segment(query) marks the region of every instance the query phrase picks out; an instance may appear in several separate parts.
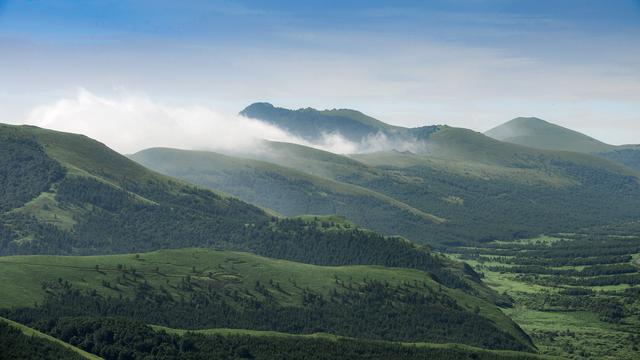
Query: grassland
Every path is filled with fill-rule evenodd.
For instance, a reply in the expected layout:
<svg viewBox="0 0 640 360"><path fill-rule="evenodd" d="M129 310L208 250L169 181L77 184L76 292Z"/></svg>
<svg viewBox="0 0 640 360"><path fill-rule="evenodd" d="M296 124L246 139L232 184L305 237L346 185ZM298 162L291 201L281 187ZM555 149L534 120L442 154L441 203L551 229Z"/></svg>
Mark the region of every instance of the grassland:
<svg viewBox="0 0 640 360"><path fill-rule="evenodd" d="M5 294L0 300L0 307L14 307L42 301L47 293L42 287L42 282L55 282L61 279L68 281L76 288L83 290L95 289L105 296L133 295L137 281L122 281L122 273L134 273L152 286L158 286L177 285L185 276L233 289L246 290L261 296L253 290L257 281L265 284L278 283L281 291L272 291L273 297L281 304L298 305L301 291L307 289L325 295L335 286L336 279L347 279L354 284L361 283L366 279L374 279L398 285L404 283L425 282L434 289L441 287L422 271L374 266L319 266L262 257L248 253L202 249L181 249L176 250L163 250L149 253L101 256L20 256L0 257L0 265L4 269L0 274L0 282ZM508 326L505 318L490 304L455 289L441 288L471 310L477 305L489 317ZM168 286L168 290L175 296L180 296L181 290ZM102 286L106 282L111 283L111 287Z"/></svg>
<svg viewBox="0 0 640 360"><path fill-rule="evenodd" d="M529 339L492 303L468 292L443 286L426 273L418 270L372 266L319 266L261 257L249 253L193 248L189 249L163 250L148 253L100 256L14 256L0 257L0 285L5 293L0 299L0 308L36 307L45 301L48 293L54 293L56 289L69 287L87 293L94 293L104 298L135 298L141 286L152 289L160 289L173 299L189 298L199 291L213 291L219 296L238 306L238 294L281 307L303 307L305 294L312 293L330 298L339 286L347 288L357 288L373 281L400 289L419 285L418 289L426 295L435 294L440 298L449 298L465 312L478 314L486 319L497 328L523 343L529 344Z"/></svg>
<svg viewBox="0 0 640 360"><path fill-rule="evenodd" d="M157 286L176 283L186 276L229 286L233 288L252 289L257 281L268 284L270 280L279 282L283 291L273 294L280 303L293 303L304 287L326 295L333 286L336 278L349 279L355 283L371 278L398 284L405 282L426 281L434 287L439 285L422 272L406 269L391 269L375 266L346 266L326 267L266 258L248 253L199 249L180 249L178 250L163 250L149 253L101 256L20 256L0 257L0 265L4 269L0 274L0 282L5 294L0 300L0 307L11 307L41 301L46 293L41 287L42 282L53 281L62 278L82 290L98 289L102 294L115 296L133 294L134 284L120 283L118 279L125 272L134 272L153 286ZM119 285L116 290L102 286L104 281ZM174 289L173 295L179 296L179 291Z"/></svg>

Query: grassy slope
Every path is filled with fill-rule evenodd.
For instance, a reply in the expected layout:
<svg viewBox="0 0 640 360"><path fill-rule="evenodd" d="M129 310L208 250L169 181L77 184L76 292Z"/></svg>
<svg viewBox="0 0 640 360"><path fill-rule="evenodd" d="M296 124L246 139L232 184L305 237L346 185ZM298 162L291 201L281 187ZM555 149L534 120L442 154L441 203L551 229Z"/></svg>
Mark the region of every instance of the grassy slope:
<svg viewBox="0 0 640 360"><path fill-rule="evenodd" d="M423 272L415 270L372 266L346 266L326 267L266 258L247 253L198 249L161 250L137 255L132 254L101 256L20 256L0 257L0 265L4 269L0 275L0 285L6 294L0 300L0 308L30 305L43 300L46 293L41 286L42 282L55 282L60 278L70 282L75 288L86 290L96 289L101 294L114 296L133 295L136 284L129 286L119 285L118 289L103 287L103 281L118 284L119 265L133 270L153 287L167 286L167 281L176 284L185 276L214 283L232 290L247 291L261 297L254 289L257 280L264 284L270 284L272 280L279 283L282 291L272 291L273 298L281 305L298 305L303 288L325 295L335 286L336 277L357 283L373 279L399 285L404 283L425 282L435 291L439 291L440 286ZM512 327L511 321L493 304L458 290L442 287L444 292L470 311L478 306L482 315L497 323L500 328L526 342L519 331ZM178 288L169 287L168 291L178 298L183 292Z"/></svg>
<svg viewBox="0 0 640 360"><path fill-rule="evenodd" d="M610 150L615 147L599 141L595 139L580 133L545 121L537 118L516 118L506 123L487 131L486 135L501 141L542 149L572 151L587 153L595 153Z"/></svg>
<svg viewBox="0 0 640 360"><path fill-rule="evenodd" d="M621 175L640 178L640 174L616 163L592 155L561 151L550 151L530 148L495 140L476 132L466 129L443 126L440 130L431 135L427 142L427 155L395 152L388 152L350 155L350 157L370 166L389 166L402 168L419 167L430 167L449 172L456 175L470 176L483 179L505 179L514 183L559 186L576 185L576 180L564 170L554 166L554 162L561 161Z"/></svg>
<svg viewBox="0 0 640 360"><path fill-rule="evenodd" d="M471 130L442 126L425 140L427 154L388 152L342 156L294 144L266 142L260 151L241 155L295 169L301 172L370 189L389 196L420 210L447 220L444 224L423 224L418 235L403 233L414 241L435 244L462 241L466 238L482 239L511 236L523 231L528 236L567 228L567 223L585 226L592 222L610 221L640 215L629 199L640 196L638 189L638 173L618 164L587 154L534 149L498 141ZM627 193L622 195L620 183L628 186ZM561 217L566 217L564 224L556 224ZM388 218L391 224L396 219Z"/></svg>
<svg viewBox="0 0 640 360"><path fill-rule="evenodd" d="M211 189L220 189L251 203L270 208L287 216L294 216L304 214L335 214L338 207L346 208L345 212L357 215L359 198L367 198L361 201L372 201L376 207L386 207L390 217L403 216L402 212L407 212L425 221L442 222L446 220L410 206L386 195L358 186L320 177L282 166L262 161L228 156L212 152L155 148L141 151L130 157L143 165L167 175L174 176ZM359 221L365 218L355 220L360 224L375 229L374 223L370 224Z"/></svg>
<svg viewBox="0 0 640 360"><path fill-rule="evenodd" d="M160 183L172 188L177 192L183 188L191 185L150 170L136 163L112 150L105 145L83 135L54 131L33 126L17 126L0 124L0 132L7 134L14 134L20 137L33 139L41 145L48 156L60 163L67 172L67 176L73 176L90 177L120 189L123 181L140 183L153 182ZM25 212L38 214L44 202L53 205L55 188L50 192L43 193L41 199L37 198L25 206ZM138 195L134 194L139 200L152 203L154 202ZM216 192L219 196L226 197L224 193Z"/></svg>
<svg viewBox="0 0 640 360"><path fill-rule="evenodd" d="M263 229L259 235L251 234L260 244L229 245L225 241L237 232L242 236L248 236L244 231L249 223L260 222L262 229L275 223L268 223L268 216L256 208L224 195L218 196L203 190L194 192L193 186L151 171L97 142L86 137L27 126L0 126L0 131L37 140L48 154L61 163L68 171L66 178L92 178L107 186L131 194L130 199L115 204L115 210L95 211L96 206L102 206L100 201L87 200L59 203L58 184L53 184L49 190L42 193L22 207L11 211L35 216L41 223L54 225L72 235L71 241L63 237L62 243L89 247L70 250L62 247L34 251L27 249L18 253L88 254L142 251L185 246L211 246L256 251L264 254L265 246L277 247L278 239L271 236ZM369 196L394 206L406 213L418 214L421 220L433 220L430 216L386 197L348 184L341 184L317 178L320 184L330 184L336 190ZM289 245L290 252L282 251L268 256L300 259L301 249L314 246L308 242L328 246L318 227L318 234L312 234L300 244L299 239L296 246ZM108 199L120 197L118 193L89 189L89 196L102 196ZM350 242L354 251L359 246L368 246L376 235L362 235L362 244ZM33 244L34 234L26 233L22 238L14 241L26 245ZM327 259L321 260L304 258L307 262L325 264ZM126 218L135 217L132 222L118 218L126 209ZM182 216L174 227L169 223L178 215ZM345 164L358 163L347 158L339 157ZM351 229L342 228L343 235L349 238ZM403 243L395 248L406 247L402 241L389 239L393 243ZM369 263L362 259L355 260L344 263ZM176 206L181 210L179 214L170 213ZM326 234L327 241L337 238L332 234ZM212 233L222 239L212 242ZM332 154L322 153L334 163ZM153 184L150 192L144 187L148 184ZM73 187L68 191L79 192L78 188ZM159 208L166 213L152 212ZM220 232L217 227L220 222L223 226ZM284 230L276 225L275 231ZM45 233L53 233L45 228ZM330 252L332 248L321 250ZM88 217L92 222L84 221ZM182 241L188 235L192 237Z"/></svg>
<svg viewBox="0 0 640 360"><path fill-rule="evenodd" d="M15 322L11 320L0 317L0 321L9 324L9 325L18 329L25 335L30 336L37 337L68 349L76 353L86 359L95 360L99 360L103 358L101 358L55 338L36 330Z"/></svg>
<svg viewBox="0 0 640 360"><path fill-rule="evenodd" d="M636 170L640 170L640 152L638 145L628 145L618 146L607 144L578 132L535 118L517 118L488 131L484 134L496 139L507 142L540 149L573 151L575 152L595 154L600 157L622 164Z"/></svg>

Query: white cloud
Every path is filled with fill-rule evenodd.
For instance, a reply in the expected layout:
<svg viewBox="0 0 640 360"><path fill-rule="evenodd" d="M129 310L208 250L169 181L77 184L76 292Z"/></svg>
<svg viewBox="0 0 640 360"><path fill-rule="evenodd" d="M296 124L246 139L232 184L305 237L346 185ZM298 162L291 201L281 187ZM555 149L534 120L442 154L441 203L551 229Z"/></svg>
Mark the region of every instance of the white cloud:
<svg viewBox="0 0 640 360"><path fill-rule="evenodd" d="M63 98L48 104L38 106L31 110L24 123L55 130L83 134L100 141L119 152L127 154L151 147L168 147L184 149L206 149L230 152L260 150L258 146L260 139L295 143L341 154L387 150L393 148L405 150L414 150L411 143L394 143L381 134L371 136L359 143L350 142L338 133L326 133L319 142L311 143L301 139L275 126L256 120L236 115L226 114L210 107L200 105L184 106L172 106L156 102L144 95L134 94L123 91L118 95L109 97L99 96L81 87L75 96Z"/></svg>
<svg viewBox="0 0 640 360"><path fill-rule="evenodd" d="M299 142L296 138L277 128L258 121L238 116L224 114L212 108L198 105L178 107L158 103L143 95L137 95L124 92L114 97L102 97L84 89L79 89L75 97L64 98L49 104L38 106L29 113L25 123L56 130L83 134L100 141L122 153L130 153L151 147L170 147L186 149L211 149L232 150L238 147L251 147L257 139L266 139L280 141Z"/></svg>

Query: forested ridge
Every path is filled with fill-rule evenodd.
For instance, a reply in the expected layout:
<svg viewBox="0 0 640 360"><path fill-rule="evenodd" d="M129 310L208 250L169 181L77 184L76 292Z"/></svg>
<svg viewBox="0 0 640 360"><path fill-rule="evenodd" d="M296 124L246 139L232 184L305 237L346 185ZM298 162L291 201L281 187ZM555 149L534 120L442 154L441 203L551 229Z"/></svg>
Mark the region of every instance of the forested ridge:
<svg viewBox="0 0 640 360"><path fill-rule="evenodd" d="M1 320L0 321L0 358L5 359L19 359L46 360L61 359L80 360L85 358L61 345L39 337L26 335L18 329Z"/></svg>
<svg viewBox="0 0 640 360"><path fill-rule="evenodd" d="M211 152L164 149L148 149L132 155L133 159L160 172L214 189L222 189L250 202L291 215L312 214L339 214L356 223L384 234L400 234L416 242L443 248L479 241L486 242L496 239L510 240L562 231L573 231L589 226L636 220L640 215L637 204L640 200L640 176L626 168L590 155L536 150L499 142L466 130L445 127L429 135L425 143L427 147L433 141L434 154L391 151L341 156L298 145L265 142L263 151L219 154Z"/></svg>
<svg viewBox="0 0 640 360"><path fill-rule="evenodd" d="M66 283L42 285L48 287L49 294L43 303L36 307L18 308L2 313L7 317L25 324L39 328L53 319L71 316L116 316L136 319L148 324L156 324L170 327L191 329L212 328L231 328L278 331L288 333L308 334L322 332L351 337L408 342L462 343L492 349L530 350L529 346L509 334L481 315L462 307L447 294L435 292L421 284L394 286L375 280L369 280L362 284L351 284L339 279L326 296L307 289L301 289L300 305L284 306L273 300L268 289L278 285L264 285L256 282L254 290L262 297L251 296L246 293L209 286L202 282L186 276L177 286L183 288L185 294L176 299L162 287L154 288L142 280L137 284L133 297L104 297L93 291L85 293Z"/></svg>
<svg viewBox="0 0 640 360"><path fill-rule="evenodd" d="M41 191L47 191L54 200L48 203L36 204L0 214L0 254L54 254L67 255L142 252L165 248L208 247L250 251L261 255L322 265L344 265L365 264L422 269L431 272L445 285L462 288L470 287L459 277L446 268L451 263L435 256L426 248L419 247L400 238L387 238L372 232L348 226L325 226L323 222L271 217L261 210L236 199L162 177L143 168L134 166L133 162L86 138L27 127L3 127L3 136L16 141L3 143L3 147L11 146L13 156L2 157L3 169L19 169L24 156L34 151L52 170L43 173L31 172L40 185L14 207L18 207L39 196ZM61 156L62 150L68 153L67 142L82 150L80 159L77 151ZM66 176L62 167L49 157L46 148L66 165ZM64 215L69 218L66 228L57 224ZM129 175L117 173L126 167L132 167ZM85 169L80 176L76 174L78 165ZM47 148L42 147L36 140L46 143Z"/></svg>
<svg viewBox="0 0 640 360"><path fill-rule="evenodd" d="M183 336L155 330L143 323L134 320L122 318L103 318L70 317L53 320L41 325L42 330L83 349L99 355L108 360L157 358L174 359L272 359L349 360L401 359L432 359L436 360L463 359L484 360L494 359L517 360L534 359L539 358L533 354L509 352L493 352L470 348L450 346L417 346L360 339L309 337L229 335L207 335L186 332Z"/></svg>

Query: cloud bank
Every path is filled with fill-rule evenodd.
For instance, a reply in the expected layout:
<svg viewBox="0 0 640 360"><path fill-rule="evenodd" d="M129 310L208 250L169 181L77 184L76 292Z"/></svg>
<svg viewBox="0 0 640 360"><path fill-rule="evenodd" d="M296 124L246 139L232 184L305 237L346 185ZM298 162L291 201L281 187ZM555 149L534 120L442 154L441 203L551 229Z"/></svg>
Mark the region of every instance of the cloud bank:
<svg viewBox="0 0 640 360"><path fill-rule="evenodd" d="M299 138L277 127L257 120L224 113L213 108L201 105L185 106L173 106L156 102L147 96L124 92L112 97L101 96L80 87L75 96L60 99L51 103L38 106L30 111L24 123L55 130L82 134L102 142L120 153L128 154L152 147L167 147L183 149L214 150L226 152L260 150L259 143L261 139L294 143L341 154L378 151L397 147L405 148L411 144L394 144L381 134L367 138L360 143L350 142L338 133L325 134L320 141L312 143Z"/></svg>

